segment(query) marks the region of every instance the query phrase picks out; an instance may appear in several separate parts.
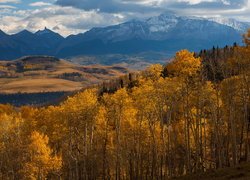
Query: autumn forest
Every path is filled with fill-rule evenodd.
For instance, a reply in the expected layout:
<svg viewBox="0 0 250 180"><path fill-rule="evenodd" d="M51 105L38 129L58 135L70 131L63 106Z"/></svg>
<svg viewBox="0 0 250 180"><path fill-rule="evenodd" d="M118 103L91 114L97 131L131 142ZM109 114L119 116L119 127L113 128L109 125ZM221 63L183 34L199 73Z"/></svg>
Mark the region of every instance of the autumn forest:
<svg viewBox="0 0 250 180"><path fill-rule="evenodd" d="M10 105L0 105L0 179L123 179L166 179L209 170L227 167L233 167L241 163L250 162L250 30L244 37L245 46L234 45L233 47L215 48L208 50L203 50L199 53L194 53L184 50L177 52L172 61L164 66L157 64L151 66L144 71L122 77L115 83L105 84L88 89L78 93L57 105L42 107L14 107Z"/></svg>

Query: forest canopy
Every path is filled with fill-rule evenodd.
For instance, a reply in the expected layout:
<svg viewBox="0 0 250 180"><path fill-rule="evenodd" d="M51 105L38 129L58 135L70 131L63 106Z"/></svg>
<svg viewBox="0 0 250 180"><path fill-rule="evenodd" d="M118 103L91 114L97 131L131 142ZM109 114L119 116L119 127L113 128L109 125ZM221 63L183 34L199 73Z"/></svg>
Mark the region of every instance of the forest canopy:
<svg viewBox="0 0 250 180"><path fill-rule="evenodd" d="M186 50L178 51L173 60L165 66L157 64L151 66L134 78L128 77L126 86L123 81L119 81L120 87L112 92L103 87L84 90L69 98L59 105L39 108L27 107L16 108L9 105L0 105L0 178L5 179L56 179L60 178L67 179L163 179L225 167L232 167L242 162L250 162L250 30L244 37L245 46L226 47L222 49L214 49L210 51L202 51L198 56Z"/></svg>

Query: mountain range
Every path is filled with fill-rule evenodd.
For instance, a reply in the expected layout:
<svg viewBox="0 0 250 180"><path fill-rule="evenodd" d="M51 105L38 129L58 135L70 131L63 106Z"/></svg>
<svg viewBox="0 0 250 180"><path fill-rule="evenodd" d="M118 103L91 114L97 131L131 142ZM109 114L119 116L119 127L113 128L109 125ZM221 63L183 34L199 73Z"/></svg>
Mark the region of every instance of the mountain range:
<svg viewBox="0 0 250 180"><path fill-rule="evenodd" d="M46 28L35 33L24 30L16 34L10 35L0 30L0 59L5 60L9 60L18 58L29 55L46 55L55 56L61 58L65 58L86 55L124 54L133 54L147 52L165 52L171 56L177 51L181 49L188 49L192 51L197 51L215 46L221 47L227 45L231 45L235 42L240 44L242 41L242 35L250 27L250 23L237 21L238 20L223 18L204 18L188 16L179 16L172 13L165 13L158 16L142 20L133 20L120 24L106 27L89 29L89 31L76 35L71 35L65 38L58 34Z"/></svg>

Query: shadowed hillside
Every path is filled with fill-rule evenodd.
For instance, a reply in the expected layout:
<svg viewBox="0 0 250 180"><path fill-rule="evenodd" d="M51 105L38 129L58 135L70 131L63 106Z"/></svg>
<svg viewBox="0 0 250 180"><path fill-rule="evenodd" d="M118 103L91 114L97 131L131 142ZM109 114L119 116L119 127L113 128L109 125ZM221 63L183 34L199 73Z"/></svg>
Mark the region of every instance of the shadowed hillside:
<svg viewBox="0 0 250 180"><path fill-rule="evenodd" d="M198 180L202 179L207 180L225 180L232 179L237 180L235 179L242 180L246 180L250 179L250 163L246 164L242 164L237 166L238 167L231 168L227 168L216 170L209 170L208 172L204 173L190 175L178 178L174 178L172 179L183 180Z"/></svg>

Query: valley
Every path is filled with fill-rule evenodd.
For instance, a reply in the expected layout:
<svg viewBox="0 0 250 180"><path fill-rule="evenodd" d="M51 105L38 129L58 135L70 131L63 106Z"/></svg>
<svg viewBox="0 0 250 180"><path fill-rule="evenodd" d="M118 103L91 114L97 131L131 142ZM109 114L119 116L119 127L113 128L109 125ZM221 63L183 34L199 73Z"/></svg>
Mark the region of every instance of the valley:
<svg viewBox="0 0 250 180"><path fill-rule="evenodd" d="M166 64L171 58L170 59L171 55L163 52L148 52L133 54L116 54L96 55L82 55L69 58L65 58L68 59L66 60L75 64L86 65L91 65L100 64L106 66L110 66L114 65L124 67L133 70L143 70L145 69L152 64L158 63L161 64Z"/></svg>

